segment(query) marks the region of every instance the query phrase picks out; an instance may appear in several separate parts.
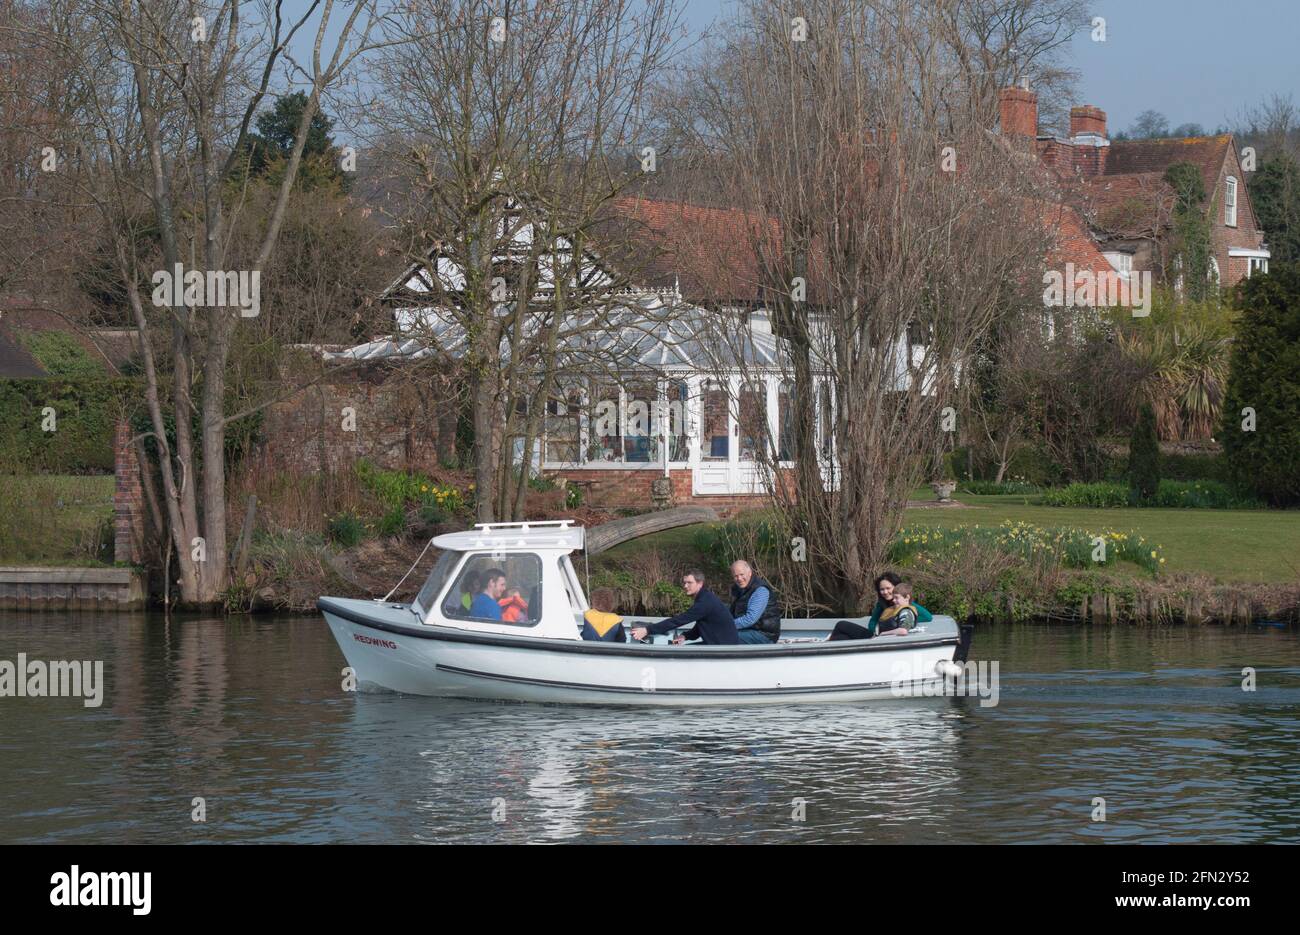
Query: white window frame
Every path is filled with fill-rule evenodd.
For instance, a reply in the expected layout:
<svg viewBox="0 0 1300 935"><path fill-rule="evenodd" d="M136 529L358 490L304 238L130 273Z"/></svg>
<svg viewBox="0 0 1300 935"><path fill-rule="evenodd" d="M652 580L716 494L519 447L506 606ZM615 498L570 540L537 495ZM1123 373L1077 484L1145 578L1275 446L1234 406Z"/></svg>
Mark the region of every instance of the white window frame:
<svg viewBox="0 0 1300 935"><path fill-rule="evenodd" d="M1248 248L1229 248L1229 257L1245 258L1247 262L1245 277L1248 278L1256 272L1267 273L1270 256L1270 251L1265 248L1252 249Z"/></svg>
<svg viewBox="0 0 1300 935"><path fill-rule="evenodd" d="M1226 226L1237 228L1238 222L1238 180L1233 176L1228 176L1226 180L1224 206L1224 222Z"/></svg>

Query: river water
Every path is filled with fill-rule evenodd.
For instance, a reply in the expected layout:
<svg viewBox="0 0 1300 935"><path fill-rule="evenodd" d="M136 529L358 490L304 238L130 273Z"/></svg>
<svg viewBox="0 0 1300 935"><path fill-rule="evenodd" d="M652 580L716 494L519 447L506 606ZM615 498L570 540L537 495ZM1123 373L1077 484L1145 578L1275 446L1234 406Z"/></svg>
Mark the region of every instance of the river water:
<svg viewBox="0 0 1300 935"><path fill-rule="evenodd" d="M88 659L104 662L103 704L90 709L78 698L0 697L0 842L472 842L645 841L1034 842L1300 842L1300 633L1268 627L1140 629L1010 625L977 629L972 659L998 662L998 704L983 706L978 698L901 699L844 706L602 710L444 700L342 692L343 659L320 618L165 619L155 615L0 614L0 661ZM1242 690L1245 668L1254 669L1255 691Z"/></svg>

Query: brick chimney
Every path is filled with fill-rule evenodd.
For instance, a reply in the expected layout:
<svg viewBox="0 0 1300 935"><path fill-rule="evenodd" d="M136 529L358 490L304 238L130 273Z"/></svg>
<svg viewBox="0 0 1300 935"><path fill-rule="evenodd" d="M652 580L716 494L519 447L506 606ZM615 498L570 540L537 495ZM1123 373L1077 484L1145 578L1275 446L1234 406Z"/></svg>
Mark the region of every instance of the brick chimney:
<svg viewBox="0 0 1300 935"><path fill-rule="evenodd" d="M1104 173L1109 145L1107 133L1105 112L1095 106L1084 105L1070 108L1070 132L1071 140L1074 145L1074 157L1073 162L1076 172L1084 176L1096 176Z"/></svg>
<svg viewBox="0 0 1300 935"><path fill-rule="evenodd" d="M1095 136L1106 140L1106 113L1093 105L1083 105L1070 108L1070 134L1073 139L1082 136Z"/></svg>
<svg viewBox="0 0 1300 935"><path fill-rule="evenodd" d="M1037 95L1028 88L1028 79L1022 78L1017 86L1003 89L999 93L1001 130L1002 135L1011 138L1026 138L1031 141L1037 137Z"/></svg>

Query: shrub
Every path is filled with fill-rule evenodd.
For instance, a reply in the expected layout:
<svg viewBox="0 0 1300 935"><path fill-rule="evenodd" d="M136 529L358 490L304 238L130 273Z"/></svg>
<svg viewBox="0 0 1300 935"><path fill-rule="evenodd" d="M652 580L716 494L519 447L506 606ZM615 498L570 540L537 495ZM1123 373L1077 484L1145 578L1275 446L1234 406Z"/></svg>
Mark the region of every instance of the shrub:
<svg viewBox="0 0 1300 935"><path fill-rule="evenodd" d="M36 332L20 330L16 333L20 341L43 368L51 377L69 379L88 379L103 378L105 374L105 365L91 357L72 335L61 331L42 331Z"/></svg>
<svg viewBox="0 0 1300 935"><path fill-rule="evenodd" d="M393 506L386 510L379 520L376 529L377 533L382 536L393 536L401 534L405 528L406 518L405 509L401 506Z"/></svg>
<svg viewBox="0 0 1300 935"><path fill-rule="evenodd" d="M126 401L139 393L139 386L135 381L117 378L71 380L38 378L0 381L0 467L21 474L53 474L112 473L114 466L113 440L116 421L126 408ZM57 430L49 433L43 430L45 406L54 409Z"/></svg>
<svg viewBox="0 0 1300 935"><path fill-rule="evenodd" d="M1229 464L1221 454L1161 454L1161 478L1183 481L1210 480L1228 483L1231 479Z"/></svg>
<svg viewBox="0 0 1300 935"><path fill-rule="evenodd" d="M1161 480L1156 495L1138 505L1149 507L1179 508L1240 509L1259 508L1259 501L1239 493L1230 485L1210 480L1184 481ZM1129 489L1120 484L1100 482L1091 484L1073 484L1066 487L1045 492L1040 503L1047 506L1094 508L1117 508L1131 505Z"/></svg>
<svg viewBox="0 0 1300 935"><path fill-rule="evenodd" d="M437 507L449 515L458 512L464 507L464 501L458 489L446 484L441 484L420 473L379 469L364 458L356 462L356 472L364 487L389 509L402 508L409 504L415 504L421 507Z"/></svg>
<svg viewBox="0 0 1300 935"><path fill-rule="evenodd" d="M695 531L692 537L692 544L700 554L713 556L718 568L726 568L731 560L728 556L748 556L758 558L774 554L788 538L782 535L777 523L767 518L743 517L725 522L706 525Z"/></svg>
<svg viewBox="0 0 1300 935"><path fill-rule="evenodd" d="M1268 503L1279 506L1300 504L1300 264L1278 265L1270 273L1245 279L1237 288L1234 302L1241 312L1230 360L1230 371L1224 405L1223 446L1236 481Z"/></svg>
<svg viewBox="0 0 1300 935"><path fill-rule="evenodd" d="M1130 499L1134 504L1142 504L1152 499L1158 493L1160 477L1160 454L1153 408L1148 404L1144 404L1141 409L1131 437L1128 473L1129 477Z"/></svg>
<svg viewBox="0 0 1300 935"><path fill-rule="evenodd" d="M331 518L328 524L328 534L331 541L348 548L358 545L364 537L365 531L364 524L356 517L345 513Z"/></svg>
<svg viewBox="0 0 1300 935"><path fill-rule="evenodd" d="M1044 505L1062 507L1111 508L1129 505L1129 491L1127 487L1117 483L1098 482L1096 483L1076 483L1046 492L1041 501Z"/></svg>
<svg viewBox="0 0 1300 935"><path fill-rule="evenodd" d="M1005 481L1001 483L975 480L962 482L958 489L971 494L980 495L1017 495L1042 493L1043 488L1035 484L1020 480Z"/></svg>

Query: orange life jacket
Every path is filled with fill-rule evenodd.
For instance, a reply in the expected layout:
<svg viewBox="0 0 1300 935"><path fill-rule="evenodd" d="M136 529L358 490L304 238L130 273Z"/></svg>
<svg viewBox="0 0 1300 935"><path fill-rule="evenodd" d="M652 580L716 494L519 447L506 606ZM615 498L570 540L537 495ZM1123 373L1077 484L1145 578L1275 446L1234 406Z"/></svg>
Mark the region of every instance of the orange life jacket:
<svg viewBox="0 0 1300 935"><path fill-rule="evenodd" d="M505 622L519 622L525 618L528 608L527 602L520 595L511 595L498 600L499 605L502 609L502 617Z"/></svg>

